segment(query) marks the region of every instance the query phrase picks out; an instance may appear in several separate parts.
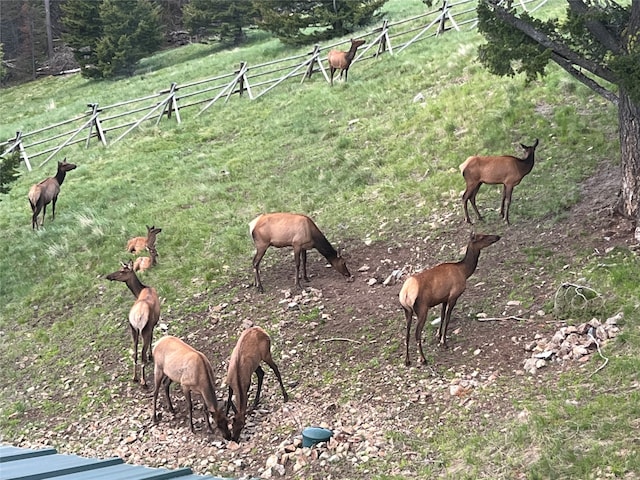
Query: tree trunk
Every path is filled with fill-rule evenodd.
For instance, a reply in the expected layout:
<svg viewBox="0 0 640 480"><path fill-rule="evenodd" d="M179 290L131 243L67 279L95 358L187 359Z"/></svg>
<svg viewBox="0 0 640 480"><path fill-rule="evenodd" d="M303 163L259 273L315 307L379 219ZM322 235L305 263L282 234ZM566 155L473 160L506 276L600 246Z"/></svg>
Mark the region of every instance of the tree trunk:
<svg viewBox="0 0 640 480"><path fill-rule="evenodd" d="M624 216L636 221L636 226L640 229L640 105L634 103L621 87L619 94L619 118L622 182L620 195L615 210ZM636 228L636 238L640 233Z"/></svg>
<svg viewBox="0 0 640 480"><path fill-rule="evenodd" d="M53 39L51 19L50 0L44 0L45 18L45 23L47 39L47 55L49 60L53 59L54 53Z"/></svg>

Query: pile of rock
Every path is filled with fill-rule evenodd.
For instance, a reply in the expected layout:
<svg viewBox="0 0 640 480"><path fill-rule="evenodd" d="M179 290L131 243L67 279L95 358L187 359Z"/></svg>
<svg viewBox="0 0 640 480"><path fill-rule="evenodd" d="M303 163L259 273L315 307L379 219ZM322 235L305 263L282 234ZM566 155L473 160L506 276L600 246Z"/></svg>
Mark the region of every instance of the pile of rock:
<svg viewBox="0 0 640 480"><path fill-rule="evenodd" d="M311 447L303 447L302 436L298 435L291 439L286 440L279 445L277 452L269 457L261 474L260 478L272 478L286 475L287 470L297 474L312 464L314 469L321 469L333 464L346 461L352 464L365 464L373 457L384 457L388 447L380 431L371 425L369 429L364 428L352 428L344 426L338 430L334 430L331 438L326 442L321 442Z"/></svg>
<svg viewBox="0 0 640 480"><path fill-rule="evenodd" d="M583 363L589 360L591 354L601 348L607 340L616 336L619 332L618 322L622 317L622 312L602 322L595 318L590 321L576 326L572 325L560 327L550 339L537 334L534 341L525 345L525 351L531 352L531 357L524 360L524 371L534 374L541 368L547 366L549 362L555 362L562 363L573 360Z"/></svg>

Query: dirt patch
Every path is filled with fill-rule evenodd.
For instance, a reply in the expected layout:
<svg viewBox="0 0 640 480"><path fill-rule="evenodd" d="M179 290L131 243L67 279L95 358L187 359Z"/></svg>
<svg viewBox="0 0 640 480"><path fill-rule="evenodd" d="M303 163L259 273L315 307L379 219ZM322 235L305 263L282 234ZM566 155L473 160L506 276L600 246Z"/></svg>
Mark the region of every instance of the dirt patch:
<svg viewBox="0 0 640 480"><path fill-rule="evenodd" d="M50 418L51 429L19 442L23 445L55 444L61 451L100 457L118 455L133 463L174 468L189 465L195 472L226 476L341 478L379 474L419 477L422 467L443 461L428 441L441 429L460 421L462 416L471 431L522 414L513 405L526 386L552 382L563 369L596 367L587 363L551 364L534 377L524 372L525 345L538 336L550 336L563 324L550 315L558 269L579 270L585 258L633 243L633 224L611 214L610 206L618 187L619 173L613 168L603 168L583 185L583 201L561 218L522 222L515 214L510 228L496 220L477 226L478 231L489 234L491 227L502 234L502 239L482 252L477 269L455 309L449 329L448 349L436 347L435 327L427 326L423 338L430 364L420 367L414 341L410 345L413 367L404 367L405 324L397 293L408 274L440 262L460 259L469 233L461 214L417 220L410 226L387 228L384 240L369 244L356 238L345 242L348 265L356 279L349 284L315 251L308 254L310 281L302 293L293 288L294 265L290 250L268 250L262 265L263 295L251 287L251 274L221 289L208 291L163 316L164 330L174 334L182 324L191 327L185 339L212 359L218 379L224 378L227 358L241 329L251 324L260 325L272 333L274 354L292 401L284 405L275 376L267 367L262 402L251 415L239 444L224 442L219 434L206 434L200 405L195 413L198 433L190 433L184 399L179 391L174 392L177 414L166 412L158 426L151 423L151 394L126 381L123 373L116 380L124 380L117 400L126 403L126 413L92 412L62 432L54 427L68 418ZM300 430L308 425L322 425L334 430L333 440L317 449L300 449ZM129 375L130 359L105 354L104 363ZM396 283L384 284L389 275L398 270L405 272Z"/></svg>

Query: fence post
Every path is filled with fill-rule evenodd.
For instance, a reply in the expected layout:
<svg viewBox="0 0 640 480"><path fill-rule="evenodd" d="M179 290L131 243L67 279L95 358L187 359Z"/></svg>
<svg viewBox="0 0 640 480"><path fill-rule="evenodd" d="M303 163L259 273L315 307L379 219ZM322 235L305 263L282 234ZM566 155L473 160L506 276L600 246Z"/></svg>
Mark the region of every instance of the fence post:
<svg viewBox="0 0 640 480"><path fill-rule="evenodd" d="M170 119L172 111L175 111L176 117L178 124L182 122L181 121L176 99L177 83L173 82L168 92L169 96L165 101L165 105L161 113L156 122L156 126L162 117L166 114L168 119L169 117Z"/></svg>
<svg viewBox="0 0 640 480"><path fill-rule="evenodd" d="M245 76L243 75L239 78L238 85L238 92L240 97L242 97L243 93L245 90ZM240 68L239 70L235 72L237 74L246 70L246 62L241 62L240 64Z"/></svg>
<svg viewBox="0 0 640 480"><path fill-rule="evenodd" d="M101 111L98 108L98 103L94 103L86 105L92 109L91 122L89 128L89 133L86 142L85 148L88 148L89 146L90 139L92 135L92 130L95 125L96 129L96 134L105 147L107 144L106 137L98 116Z"/></svg>
<svg viewBox="0 0 640 480"><path fill-rule="evenodd" d="M378 47L377 51L375 55L376 57L388 50L390 54L393 54L392 49L391 43L388 34L388 21L389 20L385 19L381 28L381 33L379 37L378 43Z"/></svg>
<svg viewBox="0 0 640 480"><path fill-rule="evenodd" d="M307 69L301 80L301 84L305 78L310 78L312 74L315 70L314 69L314 64L318 63L317 64L325 79L329 82L329 78L322 64L322 61L320 57L320 47L317 43L311 53L312 57L309 61Z"/></svg>
<svg viewBox="0 0 640 480"><path fill-rule="evenodd" d="M312 57L312 61L310 62L306 72L303 78L311 78L312 75L314 71L314 64L319 55L319 45L315 43L313 51L311 53Z"/></svg>
<svg viewBox="0 0 640 480"><path fill-rule="evenodd" d="M28 171L32 170L29 160L28 156L22 142L22 132L17 130L15 139L8 141L13 141L13 145L12 145L2 153L3 156L14 151L17 147L20 154L20 156L24 161L27 167Z"/></svg>

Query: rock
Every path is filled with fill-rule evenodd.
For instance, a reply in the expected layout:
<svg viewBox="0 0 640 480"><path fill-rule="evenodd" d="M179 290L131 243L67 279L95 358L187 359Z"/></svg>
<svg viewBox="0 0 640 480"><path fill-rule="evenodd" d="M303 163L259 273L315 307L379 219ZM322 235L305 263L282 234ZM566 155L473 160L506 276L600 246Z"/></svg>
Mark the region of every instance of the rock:
<svg viewBox="0 0 640 480"><path fill-rule="evenodd" d="M276 455L270 455L267 459L265 465L266 469L269 469L274 466L278 464L278 456Z"/></svg>

